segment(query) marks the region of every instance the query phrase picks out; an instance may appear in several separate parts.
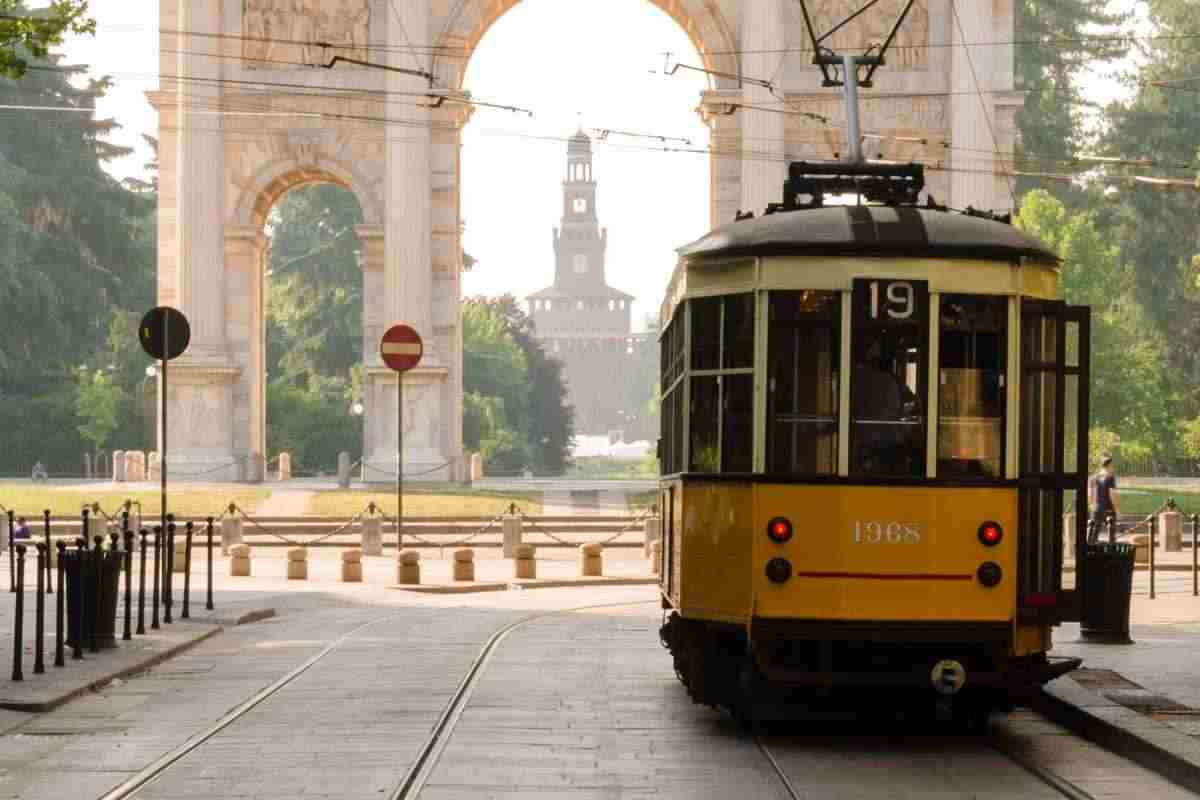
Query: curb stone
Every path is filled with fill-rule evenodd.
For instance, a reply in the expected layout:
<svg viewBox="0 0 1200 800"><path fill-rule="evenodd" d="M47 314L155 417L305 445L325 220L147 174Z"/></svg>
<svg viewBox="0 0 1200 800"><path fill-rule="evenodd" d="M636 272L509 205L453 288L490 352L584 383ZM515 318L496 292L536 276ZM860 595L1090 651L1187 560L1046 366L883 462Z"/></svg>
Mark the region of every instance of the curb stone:
<svg viewBox="0 0 1200 800"><path fill-rule="evenodd" d="M1031 700L1030 707L1074 733L1191 791L1200 793L1200 741L1185 734L1168 724L1139 713L1085 688L1067 675L1053 681Z"/></svg>

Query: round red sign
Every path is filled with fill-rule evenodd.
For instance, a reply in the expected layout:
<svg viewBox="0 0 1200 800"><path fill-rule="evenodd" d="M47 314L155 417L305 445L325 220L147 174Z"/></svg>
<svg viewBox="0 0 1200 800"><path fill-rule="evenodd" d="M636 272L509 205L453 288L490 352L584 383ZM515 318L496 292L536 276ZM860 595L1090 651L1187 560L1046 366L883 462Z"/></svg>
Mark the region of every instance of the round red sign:
<svg viewBox="0 0 1200 800"><path fill-rule="evenodd" d="M420 362L423 354L423 343L419 334L410 326L399 324L390 328L382 337L380 349L382 359L387 366L396 371L401 372L410 370Z"/></svg>

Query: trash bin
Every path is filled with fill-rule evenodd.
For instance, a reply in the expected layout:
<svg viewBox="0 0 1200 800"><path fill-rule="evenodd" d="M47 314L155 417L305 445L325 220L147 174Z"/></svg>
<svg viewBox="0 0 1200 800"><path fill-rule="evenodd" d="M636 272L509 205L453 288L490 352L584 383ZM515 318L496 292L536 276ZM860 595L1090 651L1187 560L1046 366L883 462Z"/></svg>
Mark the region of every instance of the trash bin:
<svg viewBox="0 0 1200 800"><path fill-rule="evenodd" d="M117 550L103 552L70 550L63 556L67 596L67 646L74 646L78 641L82 647L89 647L94 630L98 646L103 649L117 648L116 619L122 556ZM97 581L98 564L100 573L99 585Z"/></svg>
<svg viewBox="0 0 1200 800"><path fill-rule="evenodd" d="M1130 607L1135 549L1133 545L1120 543L1106 543L1087 545L1087 561L1083 579L1083 604L1081 626L1081 637L1088 642L1115 644L1133 644L1130 634Z"/></svg>

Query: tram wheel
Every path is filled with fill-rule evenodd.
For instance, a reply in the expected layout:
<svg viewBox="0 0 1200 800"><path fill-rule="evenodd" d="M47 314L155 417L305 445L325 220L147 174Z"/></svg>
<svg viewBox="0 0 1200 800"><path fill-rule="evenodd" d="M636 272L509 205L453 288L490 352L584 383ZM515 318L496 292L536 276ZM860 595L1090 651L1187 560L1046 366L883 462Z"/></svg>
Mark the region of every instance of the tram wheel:
<svg viewBox="0 0 1200 800"><path fill-rule="evenodd" d="M755 711L755 704L759 694L759 681L757 672L751 659L747 656L742 659L737 667L736 688L731 694L730 711L739 728L748 733L754 733L758 725L758 721Z"/></svg>

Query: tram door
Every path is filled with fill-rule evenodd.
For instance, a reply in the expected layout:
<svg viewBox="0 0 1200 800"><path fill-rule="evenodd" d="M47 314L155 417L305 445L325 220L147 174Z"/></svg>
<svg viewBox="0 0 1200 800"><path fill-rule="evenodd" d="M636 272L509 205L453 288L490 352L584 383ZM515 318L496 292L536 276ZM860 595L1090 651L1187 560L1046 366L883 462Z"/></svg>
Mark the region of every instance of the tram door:
<svg viewBox="0 0 1200 800"><path fill-rule="evenodd" d="M1051 623L1080 619L1083 556L1086 550L1088 398L1090 309L1058 302L1022 300L1021 313L1020 358L1019 492L1018 601L1020 619L1030 622ZM1063 556L1073 557L1077 567L1072 579L1064 585ZM1074 530L1064 537L1064 512L1073 510Z"/></svg>

